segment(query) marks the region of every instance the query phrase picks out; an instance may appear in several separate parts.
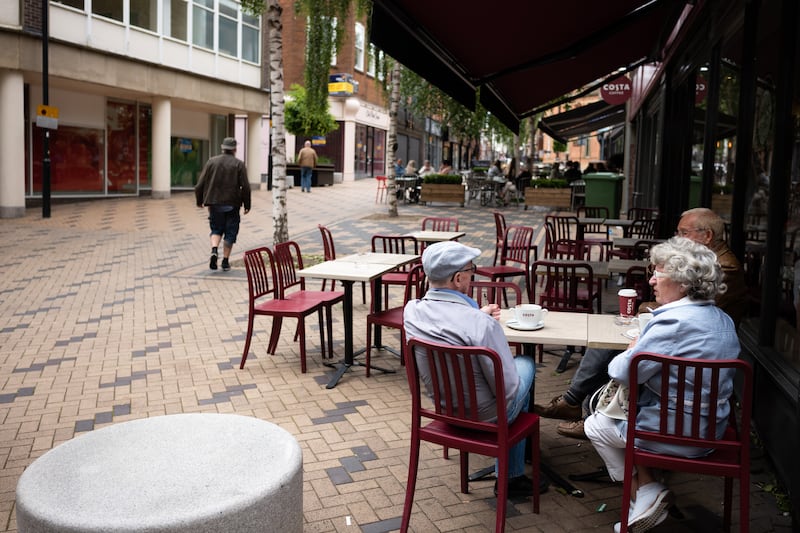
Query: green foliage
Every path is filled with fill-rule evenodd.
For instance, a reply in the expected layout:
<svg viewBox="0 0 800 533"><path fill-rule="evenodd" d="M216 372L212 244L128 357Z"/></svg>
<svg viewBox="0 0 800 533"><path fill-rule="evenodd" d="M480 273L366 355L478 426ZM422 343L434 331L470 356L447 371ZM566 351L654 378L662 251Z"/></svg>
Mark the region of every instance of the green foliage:
<svg viewBox="0 0 800 533"><path fill-rule="evenodd" d="M512 145L513 133L477 102L475 111L471 111L413 72L404 68L401 79L401 95L414 114L425 117L439 117L443 125L447 126L451 138L468 139L478 139L482 134Z"/></svg>
<svg viewBox="0 0 800 533"><path fill-rule="evenodd" d="M553 151L558 153L559 152L566 152L567 150L567 145L563 143L553 140Z"/></svg>
<svg viewBox="0 0 800 533"><path fill-rule="evenodd" d="M569 186L567 180L561 179L539 179L535 180L532 180L532 185L537 188L568 188Z"/></svg>
<svg viewBox="0 0 800 533"><path fill-rule="evenodd" d="M307 92L305 88L293 83L289 93L292 98L285 101L285 126L287 131L295 135L307 137L316 135L323 136L337 129L338 125L333 116L328 112L327 101L324 109L313 108L309 105Z"/></svg>
<svg viewBox="0 0 800 533"><path fill-rule="evenodd" d="M462 184L462 177L459 175L437 174L428 174L423 177L424 183L435 184Z"/></svg>

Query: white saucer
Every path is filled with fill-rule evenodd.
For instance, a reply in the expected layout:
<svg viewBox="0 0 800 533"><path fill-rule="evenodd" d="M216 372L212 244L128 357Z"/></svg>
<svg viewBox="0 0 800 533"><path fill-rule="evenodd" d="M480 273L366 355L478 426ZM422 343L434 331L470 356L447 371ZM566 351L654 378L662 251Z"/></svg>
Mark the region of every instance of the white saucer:
<svg viewBox="0 0 800 533"><path fill-rule="evenodd" d="M638 328L634 328L628 330L621 335L626 336L624 337L631 339L635 339L639 337L640 331Z"/></svg>
<svg viewBox="0 0 800 533"><path fill-rule="evenodd" d="M506 321L506 325L510 328L517 330L528 331L533 331L541 329L545 326L543 321L535 325L530 327L526 326L524 327L520 325L516 319L510 319Z"/></svg>

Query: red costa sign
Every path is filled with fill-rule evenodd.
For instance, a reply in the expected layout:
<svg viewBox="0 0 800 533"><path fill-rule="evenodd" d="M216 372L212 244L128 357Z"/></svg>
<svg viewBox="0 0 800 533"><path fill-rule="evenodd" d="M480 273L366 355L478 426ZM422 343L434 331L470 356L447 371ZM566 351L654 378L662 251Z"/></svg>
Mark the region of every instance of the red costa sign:
<svg viewBox="0 0 800 533"><path fill-rule="evenodd" d="M703 76L697 74L696 79L696 103L701 103L706 97L708 88L707 83Z"/></svg>
<svg viewBox="0 0 800 533"><path fill-rule="evenodd" d="M630 98L632 91L631 80L627 76L622 76L608 83L607 83L602 86L600 91L602 99L608 104L615 105L624 103Z"/></svg>

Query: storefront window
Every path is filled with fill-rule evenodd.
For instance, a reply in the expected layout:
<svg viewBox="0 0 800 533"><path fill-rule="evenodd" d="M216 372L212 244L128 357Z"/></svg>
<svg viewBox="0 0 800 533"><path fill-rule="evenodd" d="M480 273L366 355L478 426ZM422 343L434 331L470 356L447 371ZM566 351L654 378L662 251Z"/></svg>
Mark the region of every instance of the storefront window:
<svg viewBox="0 0 800 533"><path fill-rule="evenodd" d="M103 193L105 189L104 140L104 130L60 125L58 129L51 131L49 145L51 157L50 170L51 194L70 194ZM44 128L32 127L32 180L32 193L42 195Z"/></svg>
<svg viewBox="0 0 800 533"><path fill-rule="evenodd" d="M107 180L108 192L136 192L137 185L136 172L137 147L136 126L136 105L132 103L117 102L109 100L106 107L106 120L108 151Z"/></svg>
<svg viewBox="0 0 800 533"><path fill-rule="evenodd" d="M209 143L205 140L180 137L171 137L171 188L193 188L196 184L205 162L209 157L208 153Z"/></svg>

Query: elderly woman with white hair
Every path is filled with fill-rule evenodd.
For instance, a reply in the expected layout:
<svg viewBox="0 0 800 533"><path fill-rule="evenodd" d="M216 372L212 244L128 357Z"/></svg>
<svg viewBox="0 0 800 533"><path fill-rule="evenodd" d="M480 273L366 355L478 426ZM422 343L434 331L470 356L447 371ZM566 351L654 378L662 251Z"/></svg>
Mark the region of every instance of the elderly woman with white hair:
<svg viewBox="0 0 800 533"><path fill-rule="evenodd" d="M668 241L653 247L650 256L652 274L649 282L659 306L653 313L653 317L626 350L615 357L609 365L608 374L612 378L628 386L631 358L642 351L698 359L728 359L738 357L740 346L732 318L714 304L715 297L726 290L721 268L713 251L684 237L674 237ZM646 531L662 522L674 497L666 487L654 479L649 469L640 466L634 476L633 489L635 500L631 504L628 521L629 531ZM614 419L598 412L585 419L585 433L605 463L611 478L619 482L623 478L627 427L627 421ZM636 423L639 428L658 432L661 379L660 367L651 362L644 362L638 366L638 379L641 386L637 406ZM719 403L716 410L717 434L721 437L727 426L729 407L727 400L733 392L733 371L723 372L720 381ZM643 441L640 447L659 453L688 457L698 457L708 454L711 450L674 446ZM671 382L677 383L677 374L668 376ZM620 530L617 522L615 531Z"/></svg>

